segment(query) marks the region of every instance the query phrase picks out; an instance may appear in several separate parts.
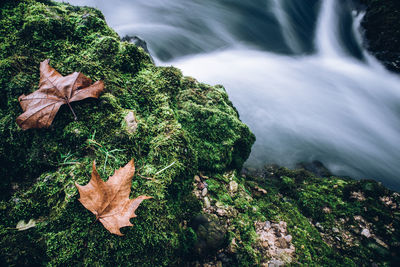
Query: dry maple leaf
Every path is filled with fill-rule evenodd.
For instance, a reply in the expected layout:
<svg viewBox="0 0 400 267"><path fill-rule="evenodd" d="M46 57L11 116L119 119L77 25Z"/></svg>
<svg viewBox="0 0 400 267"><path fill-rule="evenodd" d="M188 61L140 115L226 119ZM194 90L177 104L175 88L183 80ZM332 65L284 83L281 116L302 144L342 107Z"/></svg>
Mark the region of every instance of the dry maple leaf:
<svg viewBox="0 0 400 267"><path fill-rule="evenodd" d="M131 183L135 170L134 161L133 159L123 167L115 171L113 176L109 177L108 181L104 182L100 177L96 169L95 162L93 162L93 167L91 180L87 185L83 186L75 184L80 194L80 198L79 200L83 205L86 208L96 215L96 220L100 221L108 231L114 234L122 236L122 234L119 229L125 226L133 226L130 222L130 218L136 217L135 211L143 200L146 199L153 198L148 196L140 196L134 199L129 199L129 195L131 190Z"/></svg>
<svg viewBox="0 0 400 267"><path fill-rule="evenodd" d="M69 75L64 77L49 65L49 58L40 63L40 76L39 89L28 95L21 95L18 99L24 112L16 120L18 125L24 130L32 128L48 128L52 123L61 105L66 104L69 106L74 115L75 120L76 116L70 104L72 102L82 100L86 98L98 98L100 94L104 89L104 85L102 81L98 81L91 85L92 80L79 72L75 72Z"/></svg>

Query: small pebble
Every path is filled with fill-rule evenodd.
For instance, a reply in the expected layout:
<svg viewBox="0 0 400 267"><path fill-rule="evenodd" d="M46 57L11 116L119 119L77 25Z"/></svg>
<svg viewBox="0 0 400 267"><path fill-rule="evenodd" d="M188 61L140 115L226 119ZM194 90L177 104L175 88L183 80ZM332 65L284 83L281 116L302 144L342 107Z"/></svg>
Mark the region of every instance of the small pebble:
<svg viewBox="0 0 400 267"><path fill-rule="evenodd" d="M203 179L209 179L209 177L204 175L200 174Z"/></svg>
<svg viewBox="0 0 400 267"><path fill-rule="evenodd" d="M290 235L288 235L284 237L287 242L291 242L292 240L292 236Z"/></svg>
<svg viewBox="0 0 400 267"><path fill-rule="evenodd" d="M361 235L365 236L366 238L370 238L371 236L371 234L369 230L365 228L365 229L362 230Z"/></svg>
<svg viewBox="0 0 400 267"><path fill-rule="evenodd" d="M197 184L197 188L201 190L205 188L206 187L204 183L201 182Z"/></svg>
<svg viewBox="0 0 400 267"><path fill-rule="evenodd" d="M232 180L229 184L229 191L232 193L236 193L238 189L238 185L237 182L233 181Z"/></svg>
<svg viewBox="0 0 400 267"><path fill-rule="evenodd" d="M207 195L208 191L207 187L205 187L204 189L203 187L202 194L203 197Z"/></svg>
<svg viewBox="0 0 400 267"><path fill-rule="evenodd" d="M210 208L211 206L211 205L210 201L208 197L204 197L203 201L204 201L205 208Z"/></svg>

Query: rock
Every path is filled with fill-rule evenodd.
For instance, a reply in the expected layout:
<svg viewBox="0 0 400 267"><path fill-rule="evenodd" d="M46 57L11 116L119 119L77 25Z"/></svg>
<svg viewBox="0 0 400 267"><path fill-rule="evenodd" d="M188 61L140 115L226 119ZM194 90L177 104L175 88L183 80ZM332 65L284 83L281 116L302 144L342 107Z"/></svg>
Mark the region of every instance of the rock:
<svg viewBox="0 0 400 267"><path fill-rule="evenodd" d="M124 119L126 124L126 130L130 133L132 134L133 133L137 130L138 125L134 114L131 110L125 117Z"/></svg>
<svg viewBox="0 0 400 267"><path fill-rule="evenodd" d="M264 228L264 229L268 231L271 227L271 225L270 221L266 221Z"/></svg>
<svg viewBox="0 0 400 267"><path fill-rule="evenodd" d="M391 248L386 244L386 243L379 239L380 238L375 237L374 239L377 243L383 247L385 247L387 249Z"/></svg>
<svg viewBox="0 0 400 267"><path fill-rule="evenodd" d="M16 229L20 230L18 231L23 231L36 226L36 221L34 219L30 219L26 224L24 220L19 221L17 225L16 224Z"/></svg>
<svg viewBox="0 0 400 267"><path fill-rule="evenodd" d="M202 255L213 254L224 244L226 231L222 225L219 222L218 218L216 216L202 215L204 214L198 216L194 219L193 228L195 231L197 236L197 240L194 246L195 251L198 255Z"/></svg>
<svg viewBox="0 0 400 267"><path fill-rule="evenodd" d="M257 186L255 186L255 189L259 192L263 194L267 194L267 191L264 189Z"/></svg>
<svg viewBox="0 0 400 267"><path fill-rule="evenodd" d="M400 7L398 0L388 0L383 3L381 1L365 0L358 0L367 5L366 12L361 25L362 25L365 39L366 39L365 44L369 51L375 56L384 64L386 68L392 71L400 73L400 62L399 57L400 51L398 43L400 39L400 33L398 24Z"/></svg>
<svg viewBox="0 0 400 267"><path fill-rule="evenodd" d="M351 192L350 198L355 199L361 202L361 201L365 201L366 199L363 192L361 191L355 191Z"/></svg>
<svg viewBox="0 0 400 267"><path fill-rule="evenodd" d="M206 184L202 182L201 182L197 184L197 188L201 190L204 190L202 189L206 188Z"/></svg>
<svg viewBox="0 0 400 267"><path fill-rule="evenodd" d="M272 260L268 263L268 267L279 267L284 265L284 262L283 262L279 260L274 259Z"/></svg>
<svg viewBox="0 0 400 267"><path fill-rule="evenodd" d="M5 0L0 3L0 102L1 118L0 123L1 201L0 232L1 265L12 266L30 265L71 266L78 262L83 265L148 265L150 258L153 266L187 264L192 238L182 224L188 214L197 214L202 206L210 208L210 199L203 200L200 189L195 189L200 198L194 196L189 174L196 175L207 168L210 178L233 169L239 170L248 156L255 138L246 125L241 122L238 113L222 86L210 86L183 75L180 70L171 66L154 66L144 50L128 42L121 42L118 34L109 27L100 11L94 8L73 6L60 2L23 0L19 1ZM102 231L84 231L84 226L94 220L93 214L86 213L78 201L78 192L74 186L75 182L83 184L90 173L93 160L98 161L98 170L104 180L134 157L137 175L131 185L135 193L157 197L157 205L143 204L139 217L131 220L136 226L120 229L126 236L118 238ZM100 95L99 100L86 100L72 105L79 119L74 119L67 105L62 106L50 129L20 131L14 120L22 111L17 96L35 91L39 82L39 63L47 58L52 59L52 66L64 75L79 71L96 81L101 79L106 85L106 92ZM47 226L40 225L25 232L4 229L15 227L19 220L46 217ZM112 257L102 257L113 242ZM215 181L219 188L228 187L224 181ZM12 190L12 183L21 184L16 193ZM153 181L141 178L157 174ZM156 245L156 251L148 250L148 244ZM135 249L116 249L130 247L135 243ZM199 119L204 115L211 119Z"/></svg>
<svg viewBox="0 0 400 267"><path fill-rule="evenodd" d="M149 50L148 49L146 41L141 38L138 36L129 36L127 35L120 40L125 41L127 41L134 44L138 47L140 47L149 55L152 62L154 63L154 61L151 55Z"/></svg>
<svg viewBox="0 0 400 267"><path fill-rule="evenodd" d="M229 190L231 194L235 194L236 193L238 189L238 185L237 182L233 181L232 180L229 184Z"/></svg>
<svg viewBox="0 0 400 267"><path fill-rule="evenodd" d="M207 209L211 207L211 205L210 201L208 197L204 197L204 201L203 199L205 208L207 208Z"/></svg>
<svg viewBox="0 0 400 267"><path fill-rule="evenodd" d="M205 187L204 189L203 187L202 193L201 193L203 197L207 195L208 191L207 187Z"/></svg>
<svg viewBox="0 0 400 267"><path fill-rule="evenodd" d="M290 243L292 240L292 236L290 235L288 235L284 237L286 241Z"/></svg>
<svg viewBox="0 0 400 267"><path fill-rule="evenodd" d="M219 253L217 256L218 259L223 263L228 263L229 261L229 259L225 253Z"/></svg>
<svg viewBox="0 0 400 267"><path fill-rule="evenodd" d="M365 236L366 238L370 238L371 236L371 234L369 230L365 228L361 231L361 235Z"/></svg>
<svg viewBox="0 0 400 267"><path fill-rule="evenodd" d="M306 170L315 174L316 176L321 177L328 177L332 175L328 169L324 166L322 162L318 161L314 161L312 162L304 162L297 164L296 168L302 168Z"/></svg>
<svg viewBox="0 0 400 267"><path fill-rule="evenodd" d="M324 213L329 213L327 214L331 213L331 209L328 207L324 207L323 210Z"/></svg>
<svg viewBox="0 0 400 267"><path fill-rule="evenodd" d="M225 207L225 206L222 202L218 201L215 203L215 206L218 208L224 209Z"/></svg>
<svg viewBox="0 0 400 267"><path fill-rule="evenodd" d="M236 242L236 240L234 237L231 241L231 242L228 247L228 252L232 254L235 254L237 251L238 246Z"/></svg>
<svg viewBox="0 0 400 267"><path fill-rule="evenodd" d="M209 179L209 177L205 175L201 174L200 173L201 178L203 178L205 180Z"/></svg>
<svg viewBox="0 0 400 267"><path fill-rule="evenodd" d="M289 247L289 243L287 241L284 237L282 237L278 238L279 249L280 248L281 248L285 249Z"/></svg>
<svg viewBox="0 0 400 267"><path fill-rule="evenodd" d="M266 222L255 222L255 226L258 240L258 244L263 248L262 250L264 255L263 258L266 261L261 263L262 266L267 266L266 260L270 264L276 264L276 266L280 266L285 263L291 263L295 249L294 245L290 242L292 241L292 236L287 234L287 225L285 221L281 221L278 223L271 223L268 221ZM272 258L274 260L269 260Z"/></svg>
<svg viewBox="0 0 400 267"><path fill-rule="evenodd" d="M218 215L219 216L225 216L227 214L226 210L219 208L216 210L216 212Z"/></svg>

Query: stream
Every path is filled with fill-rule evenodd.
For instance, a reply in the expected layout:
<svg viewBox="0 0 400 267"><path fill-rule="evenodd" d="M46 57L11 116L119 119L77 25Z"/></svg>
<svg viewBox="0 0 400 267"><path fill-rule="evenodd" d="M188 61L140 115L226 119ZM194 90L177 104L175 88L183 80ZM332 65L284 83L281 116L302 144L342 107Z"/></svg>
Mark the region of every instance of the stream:
<svg viewBox="0 0 400 267"><path fill-rule="evenodd" d="M250 1L230 0L113 0L69 0L71 4L98 7L104 14L108 24L122 36L138 36L146 41L149 49L157 65L172 65L181 69L184 74L210 84L223 84L244 122L251 128L257 139L246 166L257 167L272 163L293 168L299 162L320 161L335 175L359 178L372 178L395 190L400 190L400 77L384 69L380 63L363 48L360 24L363 14L355 10L350 1L340 0L254 0Z"/></svg>

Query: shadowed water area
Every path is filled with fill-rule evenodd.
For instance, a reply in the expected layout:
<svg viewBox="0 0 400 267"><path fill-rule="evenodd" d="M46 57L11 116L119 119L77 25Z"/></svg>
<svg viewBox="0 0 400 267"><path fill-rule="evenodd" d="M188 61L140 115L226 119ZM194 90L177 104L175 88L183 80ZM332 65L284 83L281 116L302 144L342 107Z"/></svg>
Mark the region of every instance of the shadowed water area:
<svg viewBox="0 0 400 267"><path fill-rule="evenodd" d="M223 84L245 123L249 125L257 138L247 165L256 167L271 163L292 167L301 162L321 161L333 174L363 178L373 178L394 189L400 190L400 173L398 169L400 162L400 80L398 76L387 71L362 48L362 36L359 27L363 14L355 11L350 1L338 0L256 0L250 1L228 0L179 0L171 1L155 0L83 1L67 1L72 4L94 6L103 11L108 23L122 36L140 36L146 43L157 65L173 65L182 69L183 73L211 84Z"/></svg>

